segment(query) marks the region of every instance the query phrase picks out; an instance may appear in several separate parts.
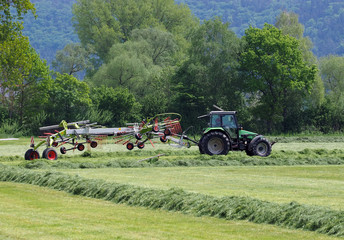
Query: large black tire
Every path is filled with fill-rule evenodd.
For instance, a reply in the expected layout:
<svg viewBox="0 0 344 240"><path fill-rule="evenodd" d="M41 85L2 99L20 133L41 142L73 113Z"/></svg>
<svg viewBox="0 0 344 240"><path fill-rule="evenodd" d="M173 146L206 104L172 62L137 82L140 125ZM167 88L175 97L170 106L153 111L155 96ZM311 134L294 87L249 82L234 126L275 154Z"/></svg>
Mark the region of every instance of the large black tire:
<svg viewBox="0 0 344 240"><path fill-rule="evenodd" d="M33 149L28 149L30 150L27 150L24 157L25 157L25 160L30 160L39 159L40 157L39 153Z"/></svg>
<svg viewBox="0 0 344 240"><path fill-rule="evenodd" d="M230 141L227 135L224 133L220 131L213 131L205 134L201 143L200 150L209 155L227 155L230 149Z"/></svg>
<svg viewBox="0 0 344 240"><path fill-rule="evenodd" d="M258 156L265 157L269 156L271 153L271 146L269 142L266 139L262 138L262 139L255 141L252 145L251 150L253 154L254 155Z"/></svg>
<svg viewBox="0 0 344 240"><path fill-rule="evenodd" d="M254 156L253 152L251 151L253 150L246 149L245 151L248 156Z"/></svg>

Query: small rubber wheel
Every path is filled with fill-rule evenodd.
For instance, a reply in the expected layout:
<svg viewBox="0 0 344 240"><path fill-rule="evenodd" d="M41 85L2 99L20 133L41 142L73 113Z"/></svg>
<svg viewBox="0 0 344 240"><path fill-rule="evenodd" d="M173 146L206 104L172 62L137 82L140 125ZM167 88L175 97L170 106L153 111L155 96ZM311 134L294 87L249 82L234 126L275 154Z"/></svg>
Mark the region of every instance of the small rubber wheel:
<svg viewBox="0 0 344 240"><path fill-rule="evenodd" d="M140 133L136 133L135 136L135 137L137 140L141 140L142 139L142 135Z"/></svg>
<svg viewBox="0 0 344 240"><path fill-rule="evenodd" d="M30 150L27 150L24 157L25 157L25 160L30 160L39 159L40 157L39 153L33 149L28 149Z"/></svg>
<svg viewBox="0 0 344 240"><path fill-rule="evenodd" d="M164 135L167 136L171 135L171 130L167 128L167 129L164 130Z"/></svg>
<svg viewBox="0 0 344 240"><path fill-rule="evenodd" d="M168 141L167 140L166 136L161 136L160 139L160 141L164 143Z"/></svg>
<svg viewBox="0 0 344 240"><path fill-rule="evenodd" d="M77 149L80 151L83 151L85 148L85 146L81 143L77 145Z"/></svg>
<svg viewBox="0 0 344 240"><path fill-rule="evenodd" d="M134 144L132 143L127 143L126 147L127 147L128 150L132 150L134 148Z"/></svg>
<svg viewBox="0 0 344 240"><path fill-rule="evenodd" d="M153 130L152 128L153 132L159 132L159 130L160 130L158 125L153 126Z"/></svg>
<svg viewBox="0 0 344 240"><path fill-rule="evenodd" d="M139 149L143 149L145 145L144 144L143 142L139 142L137 145L137 146Z"/></svg>
<svg viewBox="0 0 344 240"><path fill-rule="evenodd" d="M61 154L66 154L67 150L65 147L61 147L60 150Z"/></svg>
<svg viewBox="0 0 344 240"><path fill-rule="evenodd" d="M57 151L56 153L55 149L51 148L49 148L45 150L45 158L49 160L56 160L57 158Z"/></svg>
<svg viewBox="0 0 344 240"><path fill-rule="evenodd" d="M97 143L96 141L92 141L90 144L91 148L96 148L98 144Z"/></svg>

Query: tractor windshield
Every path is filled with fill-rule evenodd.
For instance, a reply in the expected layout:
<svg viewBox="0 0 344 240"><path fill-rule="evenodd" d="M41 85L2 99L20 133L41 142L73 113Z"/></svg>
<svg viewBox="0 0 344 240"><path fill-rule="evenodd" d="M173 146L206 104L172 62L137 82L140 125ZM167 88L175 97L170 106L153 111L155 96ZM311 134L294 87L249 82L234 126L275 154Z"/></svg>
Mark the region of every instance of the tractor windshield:
<svg viewBox="0 0 344 240"><path fill-rule="evenodd" d="M233 138L238 138L236 137L237 129L238 129L236 120L233 114L212 114L211 117L211 127L221 127L225 129L230 135Z"/></svg>

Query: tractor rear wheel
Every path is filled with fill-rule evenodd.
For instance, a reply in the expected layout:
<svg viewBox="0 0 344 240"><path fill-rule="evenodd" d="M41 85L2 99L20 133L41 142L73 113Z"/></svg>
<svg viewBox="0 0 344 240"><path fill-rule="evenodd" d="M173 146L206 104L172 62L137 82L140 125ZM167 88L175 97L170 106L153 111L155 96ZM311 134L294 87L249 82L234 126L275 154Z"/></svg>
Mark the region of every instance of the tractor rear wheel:
<svg viewBox="0 0 344 240"><path fill-rule="evenodd" d="M204 152L205 153L209 155L227 155L230 149L230 141L227 135L220 131L213 131L205 134L201 143L201 148Z"/></svg>
<svg viewBox="0 0 344 240"><path fill-rule="evenodd" d="M271 146L269 142L265 139L261 139L253 143L251 150L253 154L258 156L265 157L269 156L271 153Z"/></svg>

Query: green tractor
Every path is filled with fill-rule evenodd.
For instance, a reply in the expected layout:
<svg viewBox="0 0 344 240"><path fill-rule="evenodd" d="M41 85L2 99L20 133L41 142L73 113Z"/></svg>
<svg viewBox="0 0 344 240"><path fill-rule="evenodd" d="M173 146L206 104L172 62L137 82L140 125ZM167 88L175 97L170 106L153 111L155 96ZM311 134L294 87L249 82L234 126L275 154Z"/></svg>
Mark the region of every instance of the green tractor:
<svg viewBox="0 0 344 240"><path fill-rule="evenodd" d="M204 131L202 137L198 143L199 149L202 154L217 155L226 155L230 151L246 151L247 155L252 156L258 156L265 157L270 155L273 143L270 143L264 136L248 131L244 130L238 125L235 111L212 111L208 114L198 118L208 117L210 118L209 125Z"/></svg>

